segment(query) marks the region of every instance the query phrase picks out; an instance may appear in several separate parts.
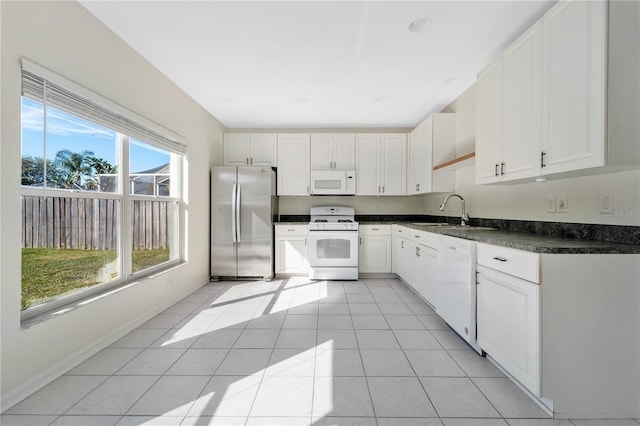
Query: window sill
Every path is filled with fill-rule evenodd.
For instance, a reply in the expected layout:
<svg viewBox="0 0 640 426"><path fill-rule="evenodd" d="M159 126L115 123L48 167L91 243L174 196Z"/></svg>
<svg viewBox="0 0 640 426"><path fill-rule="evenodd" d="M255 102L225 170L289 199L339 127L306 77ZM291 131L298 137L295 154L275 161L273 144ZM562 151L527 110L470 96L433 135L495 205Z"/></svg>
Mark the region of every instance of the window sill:
<svg viewBox="0 0 640 426"><path fill-rule="evenodd" d="M179 261L176 263L172 263L165 268L153 271L146 275L137 277L116 287L107 289L99 293L90 295L86 297L35 315L22 320L20 325L22 329L28 329L35 325L60 316L108 297L144 283L149 280L156 278L168 272L182 267L187 262L183 261Z"/></svg>

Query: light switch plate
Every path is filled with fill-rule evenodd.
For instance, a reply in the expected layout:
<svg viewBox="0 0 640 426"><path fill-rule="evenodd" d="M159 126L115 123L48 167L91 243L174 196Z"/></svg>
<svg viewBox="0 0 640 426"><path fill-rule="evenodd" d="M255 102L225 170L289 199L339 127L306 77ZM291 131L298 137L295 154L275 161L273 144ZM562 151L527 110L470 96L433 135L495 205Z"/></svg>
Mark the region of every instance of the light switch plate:
<svg viewBox="0 0 640 426"><path fill-rule="evenodd" d="M554 196L551 196L547 197L547 213L556 213L556 197Z"/></svg>
<svg viewBox="0 0 640 426"><path fill-rule="evenodd" d="M557 196L556 199L556 212L561 213L567 213L568 211L568 196L564 195L565 196Z"/></svg>

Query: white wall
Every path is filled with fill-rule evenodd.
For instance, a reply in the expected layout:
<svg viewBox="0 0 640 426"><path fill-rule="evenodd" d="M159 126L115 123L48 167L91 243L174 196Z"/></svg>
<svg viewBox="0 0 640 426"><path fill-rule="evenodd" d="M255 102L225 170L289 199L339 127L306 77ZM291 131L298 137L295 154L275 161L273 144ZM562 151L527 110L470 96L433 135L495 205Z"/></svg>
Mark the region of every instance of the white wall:
<svg viewBox="0 0 640 426"><path fill-rule="evenodd" d="M418 197L410 197L394 196L390 197L332 196L311 196L307 197L279 197L279 214L302 215L308 215L311 207L316 206L332 205L354 207L356 215L368 214L377 215L406 214L422 214L423 207L422 200Z"/></svg>
<svg viewBox="0 0 640 426"><path fill-rule="evenodd" d="M506 185L486 185L476 186L474 182L474 165L456 170L455 191L467 200L467 208L471 217L530 220L545 221L640 226L640 171L636 170L572 178L556 179L541 183L529 183ZM475 86L473 86L451 103L443 112L456 112L457 128L456 156L460 156L475 150ZM547 196L568 196L568 213L546 213ZM437 209L445 196L443 194L423 196L424 214L440 215L444 214ZM611 194L614 202L614 215L599 214L599 196L605 193ZM453 199L447 206L446 215L458 215L460 211L459 201Z"/></svg>
<svg viewBox="0 0 640 426"><path fill-rule="evenodd" d="M1 370L2 410L6 409L112 341L156 312L182 298L208 281L208 233L209 205L208 183L210 165L218 162L223 128L220 123L104 26L77 2L0 2L1 32L1 61L0 84L1 93L0 170L1 199L0 212L0 300L1 343L2 349ZM188 147L185 175L186 186L185 213L187 230L185 248L187 263L46 321L24 328L20 324L20 214L20 120L21 112L20 89L20 57L27 58L185 137ZM167 280L175 277L175 285L168 289Z"/></svg>

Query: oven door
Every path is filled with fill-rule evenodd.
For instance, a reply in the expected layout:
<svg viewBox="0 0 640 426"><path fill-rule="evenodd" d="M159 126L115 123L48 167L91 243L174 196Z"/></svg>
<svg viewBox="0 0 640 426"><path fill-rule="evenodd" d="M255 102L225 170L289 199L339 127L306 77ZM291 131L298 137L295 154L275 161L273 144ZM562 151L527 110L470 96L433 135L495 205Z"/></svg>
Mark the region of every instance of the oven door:
<svg viewBox="0 0 640 426"><path fill-rule="evenodd" d="M350 231L343 230L341 231L309 231L309 248L308 252L309 258L309 263L311 267L358 267L358 230Z"/></svg>

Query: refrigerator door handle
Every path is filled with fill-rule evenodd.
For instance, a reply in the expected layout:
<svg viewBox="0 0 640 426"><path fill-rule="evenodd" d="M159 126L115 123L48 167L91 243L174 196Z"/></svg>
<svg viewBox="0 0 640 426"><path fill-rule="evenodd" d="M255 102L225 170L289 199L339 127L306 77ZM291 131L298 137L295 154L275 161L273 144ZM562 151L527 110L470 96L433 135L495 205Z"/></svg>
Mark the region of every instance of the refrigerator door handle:
<svg viewBox="0 0 640 426"><path fill-rule="evenodd" d="M237 185L236 206L235 210L236 214L235 220L236 224L236 230L237 236L235 241L240 242L241 230L241 185L239 184Z"/></svg>
<svg viewBox="0 0 640 426"><path fill-rule="evenodd" d="M231 209L231 226L232 238L232 242L237 243L237 230L236 226L237 214L236 210L237 206L237 185L233 184L232 192Z"/></svg>

